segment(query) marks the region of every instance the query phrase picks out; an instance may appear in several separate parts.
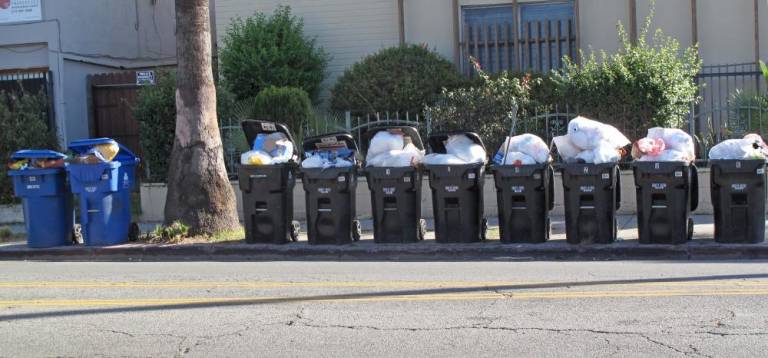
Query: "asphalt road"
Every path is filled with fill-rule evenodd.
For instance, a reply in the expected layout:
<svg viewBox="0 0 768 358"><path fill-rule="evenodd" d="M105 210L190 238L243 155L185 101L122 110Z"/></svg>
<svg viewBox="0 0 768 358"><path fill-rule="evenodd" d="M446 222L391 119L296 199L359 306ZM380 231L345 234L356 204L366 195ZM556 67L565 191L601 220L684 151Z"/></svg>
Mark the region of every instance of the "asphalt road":
<svg viewBox="0 0 768 358"><path fill-rule="evenodd" d="M768 346L768 264L753 262L506 262L255 262L88 263L0 262L0 356L237 356L293 356L332 357L425 356L537 357L574 356L672 356L765 356Z"/></svg>

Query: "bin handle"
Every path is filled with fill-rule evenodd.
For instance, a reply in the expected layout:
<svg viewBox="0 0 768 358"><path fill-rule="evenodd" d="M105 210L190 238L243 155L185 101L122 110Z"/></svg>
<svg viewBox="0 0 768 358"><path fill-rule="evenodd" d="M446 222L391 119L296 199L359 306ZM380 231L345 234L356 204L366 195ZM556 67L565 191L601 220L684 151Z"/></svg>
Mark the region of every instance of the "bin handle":
<svg viewBox="0 0 768 358"><path fill-rule="evenodd" d="M614 170L616 180L614 189L616 193L616 210L620 209L621 205L621 174L620 170L618 166L616 166Z"/></svg>
<svg viewBox="0 0 768 358"><path fill-rule="evenodd" d="M698 169L694 163L691 163L691 170L689 174L691 177L691 189L690 198L691 202L690 204L692 212L697 210L699 201L699 186L698 173Z"/></svg>
<svg viewBox="0 0 768 358"><path fill-rule="evenodd" d="M547 185L548 187L548 207L550 211L554 209L555 200L554 199L554 169L550 164L547 168L547 170L549 177Z"/></svg>

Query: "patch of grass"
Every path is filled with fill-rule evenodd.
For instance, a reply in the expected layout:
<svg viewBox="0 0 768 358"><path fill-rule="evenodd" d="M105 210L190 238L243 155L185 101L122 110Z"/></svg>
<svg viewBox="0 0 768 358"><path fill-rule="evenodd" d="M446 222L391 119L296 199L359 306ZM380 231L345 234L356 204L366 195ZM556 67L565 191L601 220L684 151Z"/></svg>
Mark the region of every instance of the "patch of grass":
<svg viewBox="0 0 768 358"><path fill-rule="evenodd" d="M0 242L5 242L22 241L27 237L23 234L14 234L9 227L5 226L1 226L3 227L0 227Z"/></svg>
<svg viewBox="0 0 768 358"><path fill-rule="evenodd" d="M140 239L148 243L161 244L173 244L182 242L189 237L189 227L179 222L175 222L168 226L158 225L154 230L149 232Z"/></svg>
<svg viewBox="0 0 768 358"><path fill-rule="evenodd" d="M236 230L226 231L211 235L202 235L190 236L189 231L189 227L179 222L176 222L168 226L159 225L152 231L140 237L140 241L152 244L180 244L185 243L189 244L194 243L231 243L244 240L245 233L243 228Z"/></svg>
<svg viewBox="0 0 768 358"><path fill-rule="evenodd" d="M205 242L216 243L225 243L239 241L244 240L245 234L244 229L241 227L240 229L236 230L220 232L215 234L201 237Z"/></svg>

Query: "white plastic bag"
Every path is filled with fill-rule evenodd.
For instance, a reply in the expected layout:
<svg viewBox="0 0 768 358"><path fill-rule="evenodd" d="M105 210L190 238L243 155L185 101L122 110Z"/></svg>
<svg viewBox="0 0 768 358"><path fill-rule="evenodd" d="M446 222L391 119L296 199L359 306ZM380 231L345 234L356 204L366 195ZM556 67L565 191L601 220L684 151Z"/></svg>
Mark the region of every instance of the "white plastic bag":
<svg viewBox="0 0 768 358"><path fill-rule="evenodd" d="M272 158L269 154L263 151L259 150L253 150L245 152L241 155L241 164L246 165L269 165L273 163Z"/></svg>
<svg viewBox="0 0 768 358"><path fill-rule="evenodd" d="M753 138L744 138L742 139L732 139L726 140L712 147L709 153L709 159L761 159L765 157L759 149L759 143Z"/></svg>
<svg viewBox="0 0 768 358"><path fill-rule="evenodd" d="M404 140L403 135L397 134L393 134L385 130L377 132L371 140L367 153L367 157L373 157L392 150L401 150L404 146Z"/></svg>
<svg viewBox="0 0 768 358"><path fill-rule="evenodd" d="M519 152L508 152L504 160L504 165L530 165L537 164L536 159L525 153Z"/></svg>
<svg viewBox="0 0 768 358"><path fill-rule="evenodd" d="M604 141L599 144L597 148L593 149L593 164L616 163L620 161L621 157L616 145L607 141Z"/></svg>
<svg viewBox="0 0 768 358"><path fill-rule="evenodd" d="M425 156L424 159L424 163L430 165L456 165L467 164L466 162L452 154L445 154L433 153Z"/></svg>
<svg viewBox="0 0 768 358"><path fill-rule="evenodd" d="M575 146L570 140L569 136L565 135L563 136L558 136L553 138L553 142L558 151L558 152L562 159L566 162L570 162L574 161L581 151L581 149Z"/></svg>
<svg viewBox="0 0 768 358"><path fill-rule="evenodd" d="M580 116L571 120L568 125L568 135L572 143L577 147L586 150L595 149L600 146L602 142L607 142L616 148L621 148L631 143L619 130L612 126Z"/></svg>
<svg viewBox="0 0 768 358"><path fill-rule="evenodd" d="M535 163L546 163L552 160L549 153L549 148L541 138L532 134L523 134L512 137L507 137L497 152L497 157L501 156L503 159L505 150L508 153L516 152L523 153L534 159Z"/></svg>
<svg viewBox="0 0 768 358"><path fill-rule="evenodd" d="M319 156L315 155L316 156L311 156L304 159L301 164L302 168L322 168L326 165L327 161L323 158Z"/></svg>
<svg viewBox="0 0 768 358"><path fill-rule="evenodd" d="M448 138L445 143L445 146L447 154L451 154L457 157L466 164L473 163L486 163L486 151L481 146L465 135L459 135L453 135Z"/></svg>
<svg viewBox="0 0 768 358"><path fill-rule="evenodd" d="M276 141L275 148L269 153L272 157L272 164L286 163L291 160L294 156L294 148L293 143L289 140L285 139L277 142Z"/></svg>
<svg viewBox="0 0 768 358"><path fill-rule="evenodd" d="M695 160L695 144L693 138L683 130L675 128L665 128L655 127L648 130L647 138L660 139L664 141L666 150L674 150L683 155L676 155L673 157L679 157L682 159L677 161L687 161L689 162Z"/></svg>

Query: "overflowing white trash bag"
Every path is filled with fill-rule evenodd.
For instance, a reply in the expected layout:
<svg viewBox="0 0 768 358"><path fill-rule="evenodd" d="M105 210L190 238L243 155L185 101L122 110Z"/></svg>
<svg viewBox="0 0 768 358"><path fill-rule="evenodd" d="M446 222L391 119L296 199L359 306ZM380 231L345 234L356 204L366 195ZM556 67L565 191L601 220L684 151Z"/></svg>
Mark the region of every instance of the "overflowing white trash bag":
<svg viewBox="0 0 768 358"><path fill-rule="evenodd" d="M246 152L241 155L241 164L246 165L266 165L286 163L294 158L294 146L290 139L284 134L280 132L267 133L259 133L252 144L252 149Z"/></svg>
<svg viewBox="0 0 768 358"><path fill-rule="evenodd" d="M566 163L579 162L594 164L615 163L621 159L621 149L631 143L619 130L612 126L580 116L571 120L568 125L568 131L566 135L553 138L553 141L558 150L559 154Z"/></svg>
<svg viewBox="0 0 768 358"><path fill-rule="evenodd" d="M507 137L493 158L494 164L505 165L527 165L548 163L552 161L549 148L545 142L538 136L531 134L524 134L520 135Z"/></svg>
<svg viewBox="0 0 768 358"><path fill-rule="evenodd" d="M404 134L391 131L382 130L376 133L371 140L366 155L366 166L377 167L403 167L416 166L423 161L425 152L417 148Z"/></svg>
<svg viewBox="0 0 768 358"><path fill-rule="evenodd" d="M432 165L459 165L464 164L487 163L487 154L483 146L474 142L469 136L462 134L450 135L444 142L446 153L433 153L429 154L424 157L424 163Z"/></svg>
<svg viewBox="0 0 768 358"><path fill-rule="evenodd" d="M691 162L695 160L695 144L693 138L687 133L681 129L656 127L648 130L647 137L641 139L634 143L632 149L632 157L638 161L657 161Z"/></svg>
<svg viewBox="0 0 768 358"><path fill-rule="evenodd" d="M716 145L710 149L709 155L709 159L715 160L728 159L755 159L768 160L768 148L762 137L757 134L747 134L743 139L732 139L726 140Z"/></svg>

